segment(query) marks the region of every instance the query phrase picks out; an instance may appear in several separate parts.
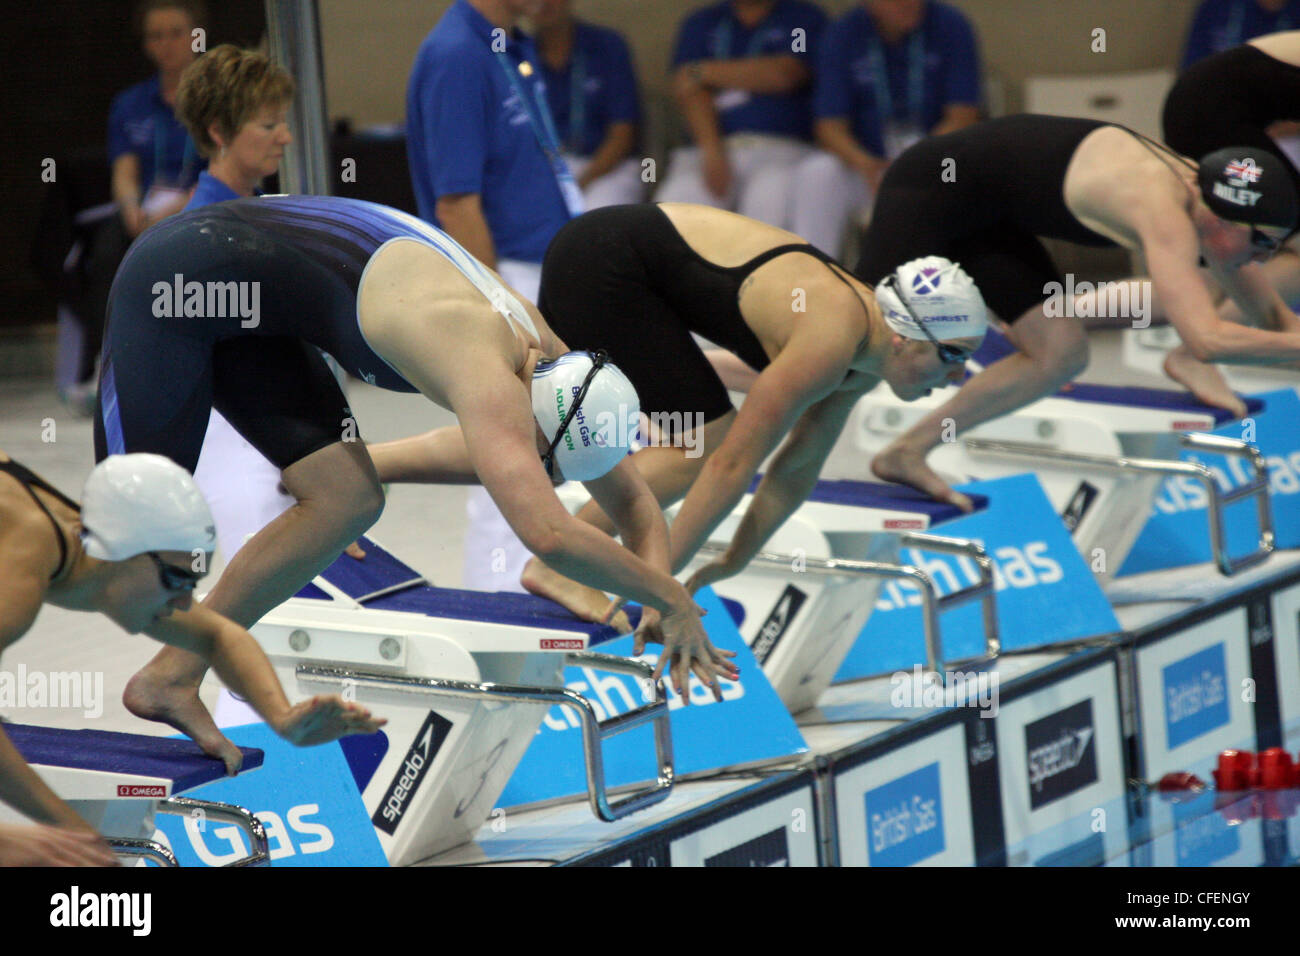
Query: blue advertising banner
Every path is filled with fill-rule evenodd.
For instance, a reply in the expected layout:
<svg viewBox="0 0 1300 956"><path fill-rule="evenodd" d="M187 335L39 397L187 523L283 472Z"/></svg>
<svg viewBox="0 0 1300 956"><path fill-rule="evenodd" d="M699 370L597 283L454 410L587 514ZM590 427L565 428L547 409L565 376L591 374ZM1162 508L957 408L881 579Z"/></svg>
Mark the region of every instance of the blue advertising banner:
<svg viewBox="0 0 1300 956"><path fill-rule="evenodd" d="M1267 461L1277 546L1284 549L1300 547L1300 431L1295 427L1300 418L1300 397L1293 388L1252 396L1265 400L1267 411L1258 418L1232 423L1214 431L1214 435L1248 441L1258 448ZM1201 483L1186 477L1166 479L1154 501L1150 517L1120 570L1118 577L1211 561L1206 491ZM1226 511L1225 524L1229 554L1236 556L1256 550L1258 536L1257 512L1253 498L1233 503ZM1201 462L1211 469L1220 488L1225 492L1249 483L1252 476L1243 459L1188 450L1180 455L1181 460Z"/></svg>
<svg viewBox="0 0 1300 956"><path fill-rule="evenodd" d="M769 684L719 599L707 588L697 594L696 600L707 612L703 622L714 645L737 652L738 682L720 680L723 700L720 705L693 675L687 687L691 705L685 706L665 678L671 716L675 767L677 775L805 753L807 747L791 716ZM587 793L579 721L567 709L551 708L499 800L504 807ZM610 787L653 779L656 774L652 727L642 726L608 740L604 746L606 781ZM565 673L565 685L594 701L600 719L638 707L644 698L636 680L625 675L570 666ZM630 635L600 646L601 653L630 656L634 637ZM647 660L657 659L648 647Z"/></svg>
<svg viewBox="0 0 1300 956"><path fill-rule="evenodd" d="M864 795L868 840L869 862L871 866L908 866L944 851L945 845L939 763L935 762L871 790Z"/></svg>
<svg viewBox="0 0 1300 956"><path fill-rule="evenodd" d="M223 729L229 738L238 745L264 749L264 767L249 774L208 784L183 796L239 805L253 812L265 827L273 866L387 866L387 861L362 801L350 764L338 742L307 748L298 748L280 739L265 723ZM220 866L247 856L249 851L243 832L233 825L211 820L196 812L189 816L159 815L156 819L182 866Z"/></svg>
<svg viewBox="0 0 1300 956"><path fill-rule="evenodd" d="M1034 474L1025 474L957 486L964 492L988 495L987 510L944 524L942 535L980 541L995 564L998 618L1003 649L1015 649L1118 631L1120 624ZM909 668L925 661L920 591L909 582L891 580L882 587L875 609L834 679L839 682ZM975 602L942 614L943 656L949 660L980 655L984 652L981 606ZM903 549L901 562L919 566L931 576L941 597L979 581L978 567L969 558Z"/></svg>

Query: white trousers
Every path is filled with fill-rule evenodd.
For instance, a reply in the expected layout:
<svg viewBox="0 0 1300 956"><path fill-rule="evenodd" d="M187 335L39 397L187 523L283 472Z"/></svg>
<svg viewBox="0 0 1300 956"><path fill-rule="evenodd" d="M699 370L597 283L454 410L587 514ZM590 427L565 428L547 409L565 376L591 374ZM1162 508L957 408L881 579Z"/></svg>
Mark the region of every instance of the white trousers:
<svg viewBox="0 0 1300 956"><path fill-rule="evenodd" d="M727 209L781 228L789 228L791 200L795 192L795 171L800 162L814 152L810 145L783 137L755 134L734 134L725 138L725 146L732 170L732 184L727 196L720 199L712 194L704 182L701 153L698 147L681 147L673 151L666 177L656 194L656 201L692 203Z"/></svg>
<svg viewBox="0 0 1300 956"><path fill-rule="evenodd" d="M869 208L875 199L864 177L833 154L819 151L803 160L793 174L800 188L791 205L791 220L788 228L821 250L838 259L843 253L843 239L848 222Z"/></svg>
<svg viewBox="0 0 1300 956"><path fill-rule="evenodd" d="M642 170L640 161L629 157L607 173L587 185L583 192L586 209L590 210L607 206L642 202L646 195L646 185L642 180ZM580 177L590 163L590 159L566 154L565 158L575 178Z"/></svg>

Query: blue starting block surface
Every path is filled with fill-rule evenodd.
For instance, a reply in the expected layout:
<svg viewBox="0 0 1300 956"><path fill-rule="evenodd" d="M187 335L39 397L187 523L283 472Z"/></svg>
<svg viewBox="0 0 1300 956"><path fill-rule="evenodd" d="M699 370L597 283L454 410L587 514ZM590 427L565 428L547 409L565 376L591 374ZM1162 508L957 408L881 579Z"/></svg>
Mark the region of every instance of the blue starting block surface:
<svg viewBox="0 0 1300 956"><path fill-rule="evenodd" d="M944 534L981 541L994 563L998 618L1003 649L1015 650L1120 631L1119 622L1034 474L1025 474L957 486L962 492L986 495L988 508L944 525ZM839 682L910 668L925 659L920 593L914 584L893 580L882 587L875 609L834 679ZM942 614L943 655L948 661L983 654L981 607L977 601ZM978 581L978 571L972 559L944 554L929 554L911 546L903 551L903 562L920 566L932 576L941 597Z"/></svg>
<svg viewBox="0 0 1300 956"><path fill-rule="evenodd" d="M192 741L145 735L89 730L75 730L5 723L4 730L25 760L32 764L171 780L173 792L182 792L226 777L225 768L221 761L206 755ZM240 748L244 758L243 771L262 767L264 754L261 749Z"/></svg>
<svg viewBox="0 0 1300 956"><path fill-rule="evenodd" d="M1294 389L1283 389L1246 400L1253 411L1266 405L1269 413L1251 421L1252 428L1229 419L1211 434L1253 442L1267 462L1276 542L1278 549L1300 548L1300 431L1295 426L1300 417L1300 398ZM1166 478L1154 501L1148 520L1118 574L1124 576L1212 561L1207 522L1207 495L1200 483L1185 477ZM1259 536L1255 502L1243 499L1229 506L1224 515L1228 553L1235 556L1255 550ZM1184 450L1179 460L1199 461L1210 468L1221 490L1227 493L1248 483L1254 476L1241 459L1198 450Z"/></svg>
<svg viewBox="0 0 1300 956"><path fill-rule="evenodd" d="M810 502L910 512L927 515L932 525L962 517L965 513L955 506L935 499L920 491L903 485L852 480L819 480L806 500ZM976 511L983 511L988 505L987 495L971 495ZM760 473L751 483L749 490L751 494L755 492L762 477Z"/></svg>
<svg viewBox="0 0 1300 956"><path fill-rule="evenodd" d="M490 592L432 587L419 573L373 542L362 538L362 546L368 555L362 561L343 554L321 575L332 585L367 608L423 614L434 617L526 627L543 627L587 634L591 646L614 640L620 635L614 628L580 620L555 602L534 595L509 592ZM308 584L295 597L331 601L331 596L314 584ZM634 627L639 621L640 609L630 605L626 610Z"/></svg>
<svg viewBox="0 0 1300 956"><path fill-rule="evenodd" d="M1203 404L1188 392L1182 390L1070 383L1055 393L1055 397L1085 402L1185 412L1212 416L1217 424L1222 425L1234 421L1235 417L1227 410ZM996 330L989 329L981 346L971 357L973 362L984 367L1017 352L1013 344ZM1243 397L1250 416L1264 411L1265 403L1257 398Z"/></svg>

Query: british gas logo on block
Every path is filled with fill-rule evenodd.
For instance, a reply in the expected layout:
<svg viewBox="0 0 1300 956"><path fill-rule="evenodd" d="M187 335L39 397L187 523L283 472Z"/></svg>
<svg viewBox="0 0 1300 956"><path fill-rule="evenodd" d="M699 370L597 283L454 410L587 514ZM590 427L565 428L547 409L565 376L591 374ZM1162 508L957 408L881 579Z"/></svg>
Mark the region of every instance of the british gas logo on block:
<svg viewBox="0 0 1300 956"><path fill-rule="evenodd" d="M1229 723L1230 717L1227 695L1227 676L1224 644L1220 642L1166 666L1162 671L1162 687L1168 748L1172 749Z"/></svg>
<svg viewBox="0 0 1300 956"><path fill-rule="evenodd" d="M869 863L873 866L903 866L915 864L945 850L939 763L935 762L867 792L864 797L865 805Z"/></svg>

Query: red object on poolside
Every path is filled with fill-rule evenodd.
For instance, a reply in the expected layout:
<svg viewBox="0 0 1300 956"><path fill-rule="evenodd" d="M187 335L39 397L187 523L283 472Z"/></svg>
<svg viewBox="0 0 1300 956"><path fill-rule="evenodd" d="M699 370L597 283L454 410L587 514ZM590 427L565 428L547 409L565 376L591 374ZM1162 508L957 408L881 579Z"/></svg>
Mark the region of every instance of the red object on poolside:
<svg viewBox="0 0 1300 956"><path fill-rule="evenodd" d="M1190 772L1172 772L1163 776L1157 784L1157 789L1162 792L1197 790L1204 790L1206 786L1202 780Z"/></svg>
<svg viewBox="0 0 1300 956"><path fill-rule="evenodd" d="M1293 764L1289 753L1279 747L1273 747L1261 752L1258 757L1259 787L1266 790L1280 790L1289 789L1293 784Z"/></svg>
<svg viewBox="0 0 1300 956"><path fill-rule="evenodd" d="M1238 791L1247 790L1257 785L1258 777L1255 753L1230 749L1220 753L1217 766L1213 773L1217 789L1223 791Z"/></svg>

